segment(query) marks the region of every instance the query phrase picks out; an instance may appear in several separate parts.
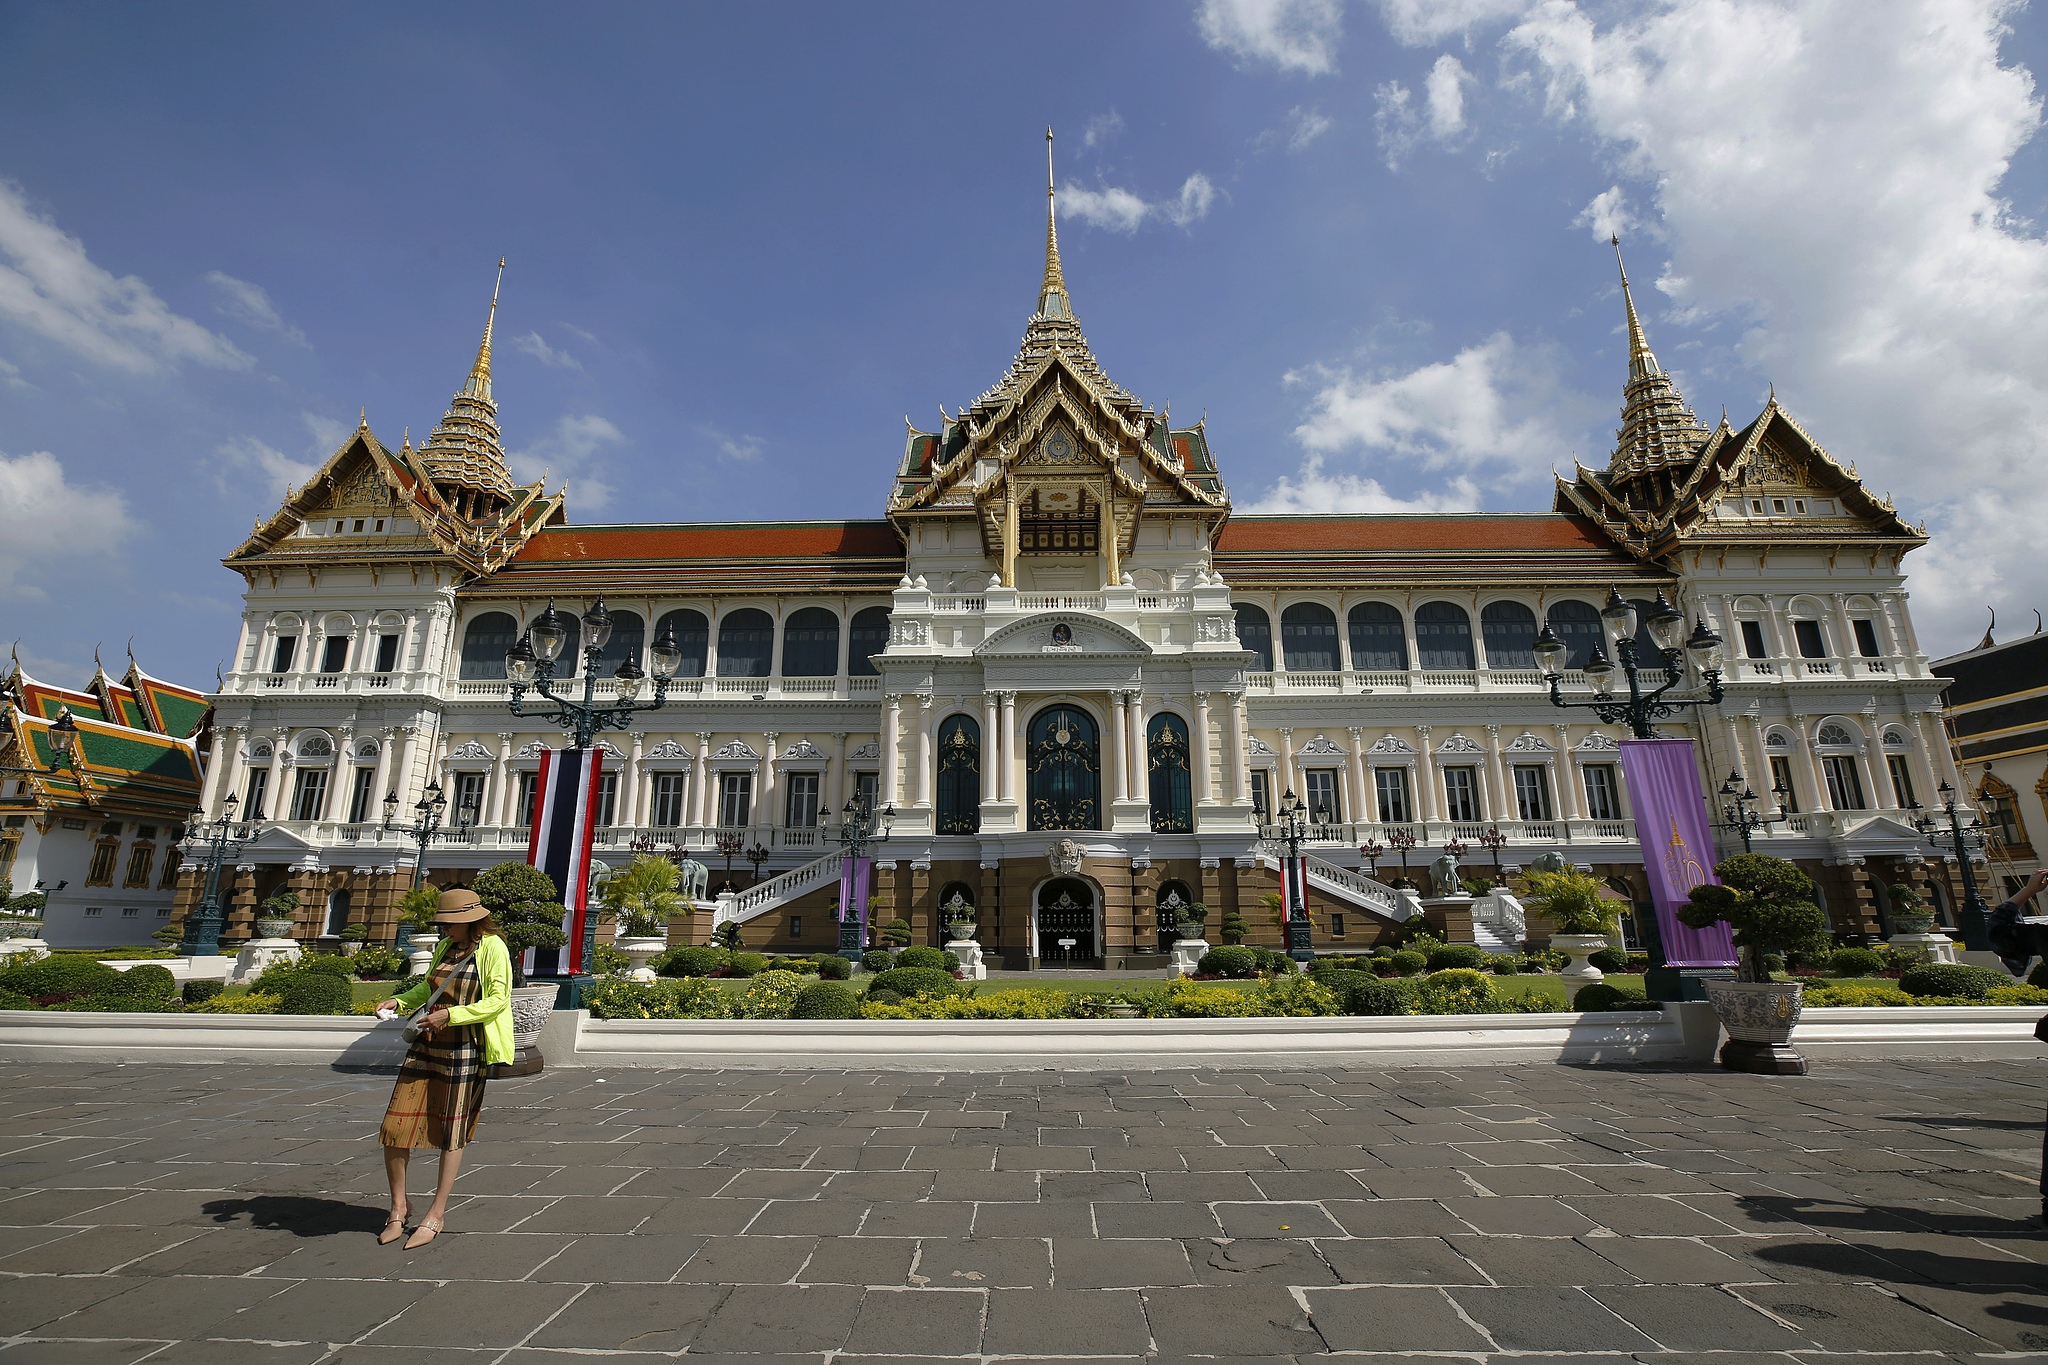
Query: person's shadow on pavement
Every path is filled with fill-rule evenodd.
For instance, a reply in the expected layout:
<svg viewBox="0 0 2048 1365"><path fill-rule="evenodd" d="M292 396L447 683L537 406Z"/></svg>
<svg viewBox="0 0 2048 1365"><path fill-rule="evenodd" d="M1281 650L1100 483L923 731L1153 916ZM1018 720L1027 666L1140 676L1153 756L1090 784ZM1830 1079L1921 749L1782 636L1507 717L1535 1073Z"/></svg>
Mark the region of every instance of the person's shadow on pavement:
<svg viewBox="0 0 2048 1365"><path fill-rule="evenodd" d="M216 1224L230 1224L246 1217L251 1228L286 1231L300 1237L321 1237L344 1233L377 1233L384 1225L387 1213L380 1208L363 1206L339 1200L299 1196L279 1195L213 1200L202 1205L202 1211Z"/></svg>

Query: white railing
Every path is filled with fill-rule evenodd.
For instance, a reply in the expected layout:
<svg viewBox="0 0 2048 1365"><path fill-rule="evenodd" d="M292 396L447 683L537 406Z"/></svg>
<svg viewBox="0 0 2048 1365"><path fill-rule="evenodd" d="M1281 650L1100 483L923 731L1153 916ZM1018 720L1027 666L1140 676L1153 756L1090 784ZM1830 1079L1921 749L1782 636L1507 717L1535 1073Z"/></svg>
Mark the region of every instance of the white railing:
<svg viewBox="0 0 2048 1365"><path fill-rule="evenodd" d="M1471 910L1474 922L1503 932L1502 936L1512 944L1521 943L1527 936L1526 917L1522 907L1514 896L1497 887L1492 893L1474 900Z"/></svg>
<svg viewBox="0 0 2048 1365"><path fill-rule="evenodd" d="M755 917L829 882L840 879L843 854L835 851L741 891L732 898L733 918L742 921Z"/></svg>
<svg viewBox="0 0 2048 1365"><path fill-rule="evenodd" d="M967 612L978 613L986 610L986 598L979 596L949 596L935 596L932 600L932 609L937 612Z"/></svg>
<svg viewBox="0 0 2048 1365"><path fill-rule="evenodd" d="M1020 609L1026 611L1040 611L1059 610L1100 612L1105 609L1105 600L1102 594L1022 594L1018 600Z"/></svg>
<svg viewBox="0 0 2048 1365"><path fill-rule="evenodd" d="M1470 671L1422 671L1415 675L1421 687L1463 687L1468 688L1477 687L1478 673Z"/></svg>
<svg viewBox="0 0 2048 1365"><path fill-rule="evenodd" d="M1309 855L1305 857L1311 885L1321 885L1325 890L1335 889L1373 912L1397 921L1407 918L1410 912L1408 905L1394 889L1362 874Z"/></svg>
<svg viewBox="0 0 2048 1365"><path fill-rule="evenodd" d="M1140 593L1137 598L1137 605L1140 610L1149 611L1185 611L1192 610L1193 604L1192 594L1148 594Z"/></svg>
<svg viewBox="0 0 2048 1365"><path fill-rule="evenodd" d="M1509 862L1529 852L1532 845L1539 849L1556 845L1598 842L1634 842L1636 835L1633 820L1560 819L1547 821L1451 822L1434 820L1384 824L1376 822L1334 822L1310 825L1310 839L1315 845L1359 847L1374 842L1389 850L1379 856L1383 871L1390 864L1398 866L1399 853L1389 837L1397 831L1415 840L1408 855L1410 870L1426 866L1439 854L1441 846L1454 838L1470 846L1464 861L1469 865L1486 854L1478 836L1497 827L1515 853L1505 856ZM1269 827L1264 832L1269 838L1273 830Z"/></svg>

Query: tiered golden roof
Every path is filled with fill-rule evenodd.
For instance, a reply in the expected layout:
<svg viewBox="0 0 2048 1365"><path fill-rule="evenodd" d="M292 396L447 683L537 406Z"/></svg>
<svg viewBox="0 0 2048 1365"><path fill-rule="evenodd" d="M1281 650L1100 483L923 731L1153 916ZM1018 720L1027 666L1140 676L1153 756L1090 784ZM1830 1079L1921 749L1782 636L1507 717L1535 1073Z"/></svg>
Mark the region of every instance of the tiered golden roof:
<svg viewBox="0 0 2048 1365"><path fill-rule="evenodd" d="M1608 470L1611 481L1619 483L1644 475L1667 470L1680 477L1693 463L1710 433L1702 426L1649 348L1635 305L1616 237L1611 238L1620 270L1629 334L1630 357L1623 411L1623 426L1617 433L1617 446Z"/></svg>
<svg viewBox="0 0 2048 1365"><path fill-rule="evenodd" d="M477 357L461 389L455 395L448 410L418 453L420 464L452 504L466 516L479 519L495 513L511 500L514 486L504 456L491 383L491 345L499 290L496 286ZM498 280L501 288L505 261L500 258Z"/></svg>

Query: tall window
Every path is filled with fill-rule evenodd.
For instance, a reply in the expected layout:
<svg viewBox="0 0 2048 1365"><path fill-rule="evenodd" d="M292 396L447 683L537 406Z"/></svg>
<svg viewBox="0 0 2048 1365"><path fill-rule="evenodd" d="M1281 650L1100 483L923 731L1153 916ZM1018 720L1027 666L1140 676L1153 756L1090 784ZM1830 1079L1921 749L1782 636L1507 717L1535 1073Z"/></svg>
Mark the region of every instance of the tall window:
<svg viewBox="0 0 2048 1365"><path fill-rule="evenodd" d="M1379 822L1384 823L1406 823L1414 818L1408 770L1404 767L1378 767L1373 770Z"/></svg>
<svg viewBox="0 0 2048 1365"><path fill-rule="evenodd" d="M1474 668L1474 651L1469 616L1463 608L1453 603L1438 601L1426 603L1415 610L1415 627L1421 669L1428 671L1466 671Z"/></svg>
<svg viewBox="0 0 2048 1365"><path fill-rule="evenodd" d="M513 814L516 826L520 828L530 828L532 824L537 787L537 772L528 770L518 773L515 806Z"/></svg>
<svg viewBox="0 0 2048 1365"><path fill-rule="evenodd" d="M1864 797L1854 759L1848 756L1826 756L1822 762L1831 805L1838 810L1860 810L1865 808Z"/></svg>
<svg viewBox="0 0 2048 1365"><path fill-rule="evenodd" d="M511 615L501 612L486 612L472 619L464 630L459 675L464 680L501 680L505 678L504 659L517 639L517 623Z"/></svg>
<svg viewBox="0 0 2048 1365"><path fill-rule="evenodd" d="M1620 819L1620 805L1614 765L1609 764L1586 764L1582 769L1589 819L1611 821Z"/></svg>
<svg viewBox="0 0 2048 1365"><path fill-rule="evenodd" d="M617 771L600 772L598 779L596 824L601 827L609 827L615 824L619 775Z"/></svg>
<svg viewBox="0 0 2048 1365"><path fill-rule="evenodd" d="M1821 624L1813 620L1796 620L1794 624L1795 638L1801 658L1820 659L1827 657L1827 648Z"/></svg>
<svg viewBox="0 0 2048 1365"><path fill-rule="evenodd" d="M347 659L350 641L348 637L343 635L332 635L325 638L322 648L321 672L331 674L345 672L347 665Z"/></svg>
<svg viewBox="0 0 2048 1365"><path fill-rule="evenodd" d="M1251 773L1251 798L1256 818L1260 824L1269 823L1274 808L1271 796L1271 776L1267 769L1254 769Z"/></svg>
<svg viewBox="0 0 2048 1365"><path fill-rule="evenodd" d="M241 812L241 818L247 820L264 818L269 771L266 767L254 767L249 770L247 789Z"/></svg>
<svg viewBox="0 0 2048 1365"><path fill-rule="evenodd" d="M1769 656L1761 621L1745 620L1739 623L1745 657L1752 659L1764 659Z"/></svg>
<svg viewBox="0 0 2048 1365"><path fill-rule="evenodd" d="M660 639L664 632L672 634L683 656L675 676L689 678L704 677L708 657L709 629L708 619L703 613L689 609L679 609L664 614L657 623L654 639Z"/></svg>
<svg viewBox="0 0 2048 1365"><path fill-rule="evenodd" d="M375 787L375 768L366 766L356 768L350 798L347 819L351 824L362 824L371 818L373 805L376 799Z"/></svg>
<svg viewBox="0 0 2048 1365"><path fill-rule="evenodd" d="M955 714L945 718L938 728L936 832L940 834L970 834L978 832L981 800L979 767L981 738L978 723L969 715Z"/></svg>
<svg viewBox="0 0 2048 1365"><path fill-rule="evenodd" d="M299 821L311 821L320 819L327 790L328 774L326 768L300 768L297 774L290 818Z"/></svg>
<svg viewBox="0 0 2048 1365"><path fill-rule="evenodd" d="M1147 745L1148 790L1151 830L1162 833L1190 833L1194 830L1188 729L1179 715L1162 711L1153 718L1148 728Z"/></svg>
<svg viewBox="0 0 2048 1365"><path fill-rule="evenodd" d="M743 772L720 773L719 802L719 819L722 826L735 828L747 826L751 816L752 774Z"/></svg>
<svg viewBox="0 0 2048 1365"><path fill-rule="evenodd" d="M1274 661L1270 618L1263 608L1247 603L1234 604L1236 632L1241 647L1256 656L1252 666L1253 671L1273 672Z"/></svg>
<svg viewBox="0 0 2048 1365"><path fill-rule="evenodd" d="M181 867L182 859L179 850L175 844L166 850L159 883L159 889L171 889L175 887ZM0 876L6 873L6 860L4 847L0 847Z"/></svg>
<svg viewBox="0 0 2048 1365"><path fill-rule="evenodd" d="M819 808L820 774L813 772L785 773L786 790L785 813L785 825L790 828L814 828L818 825Z"/></svg>
<svg viewBox="0 0 2048 1365"><path fill-rule="evenodd" d="M728 613L722 618L719 629L717 674L721 677L768 677L771 670L774 640L774 624L767 612L754 608L743 608Z"/></svg>
<svg viewBox="0 0 2048 1365"><path fill-rule="evenodd" d="M1101 828L1099 753L1099 730L1091 716L1073 706L1053 705L1033 716L1027 731L1026 750L1030 830L1088 830Z"/></svg>
<svg viewBox="0 0 2048 1365"><path fill-rule="evenodd" d="M643 664L643 648L645 637L645 620L639 613L629 610L611 610L609 614L613 627L602 651L596 673L598 678L607 678L615 676L620 665L631 659L637 666Z"/></svg>
<svg viewBox="0 0 2048 1365"><path fill-rule="evenodd" d="M855 677L874 677L880 674L870 657L887 649L890 631L889 608L876 606L862 609L853 616L849 626L848 675Z"/></svg>
<svg viewBox="0 0 2048 1365"><path fill-rule="evenodd" d="M652 776L652 793L651 822L655 827L673 828L685 825L684 810L686 775L678 772L660 772Z"/></svg>
<svg viewBox="0 0 2048 1365"><path fill-rule="evenodd" d="M1796 785L1793 780L1789 758L1785 756L1771 756L1768 760L1772 778L1773 790L1781 793L1782 810L1789 815L1799 813L1800 809Z"/></svg>
<svg viewBox="0 0 2048 1365"><path fill-rule="evenodd" d="M276 673L286 673L290 671L294 663L298 639L297 635L281 635L275 640L271 672Z"/></svg>
<svg viewBox="0 0 2048 1365"><path fill-rule="evenodd" d="M1341 822L1343 818L1337 769L1310 769L1303 772L1304 796L1309 817L1315 823Z"/></svg>
<svg viewBox="0 0 2048 1365"><path fill-rule="evenodd" d="M1546 621L1553 634L1569 648L1565 667L1572 669L1582 668L1595 646L1604 644L1604 635L1597 608L1591 603L1575 599L1566 599L1551 604L1547 610Z"/></svg>
<svg viewBox="0 0 2048 1365"><path fill-rule="evenodd" d="M1471 766L1451 766L1443 769L1448 819L1454 822L1472 823L1481 819L1477 785L1477 769Z"/></svg>
<svg viewBox="0 0 2048 1365"><path fill-rule="evenodd" d="M1880 651L1874 624L1870 619L1853 619L1851 623L1858 653L1861 657L1872 658L1879 657Z"/></svg>
<svg viewBox="0 0 2048 1365"><path fill-rule="evenodd" d="M786 677L835 677L839 671L839 623L836 614L821 607L807 607L792 613L785 622L782 675Z"/></svg>
<svg viewBox="0 0 2048 1365"><path fill-rule="evenodd" d="M1895 792L1898 806L1910 809L1916 802L1916 796L1907 755L1895 754L1887 757L1887 766Z"/></svg>
<svg viewBox="0 0 2048 1365"><path fill-rule="evenodd" d="M879 809L879 773L871 771L857 771L853 774L855 798L865 810L872 811Z"/></svg>
<svg viewBox="0 0 2048 1365"><path fill-rule="evenodd" d="M466 808L472 812L471 818L474 823L482 824L484 818L483 803L487 774L480 772L458 772L453 775L453 788L451 793L452 807L458 822L463 818L461 813Z"/></svg>
<svg viewBox="0 0 2048 1365"><path fill-rule="evenodd" d="M397 635L387 634L378 637L375 661L375 672L382 674L387 674L395 671L401 637Z"/></svg>
<svg viewBox="0 0 2048 1365"><path fill-rule="evenodd" d="M1384 602L1367 602L1354 605L1347 614L1353 668L1357 670L1405 671L1408 667L1407 648L1402 614L1398 608Z"/></svg>
<svg viewBox="0 0 2048 1365"><path fill-rule="evenodd" d="M108 840L96 845L87 871L86 882L88 886L111 886L115 862L118 852L118 841Z"/></svg>
<svg viewBox="0 0 2048 1365"><path fill-rule="evenodd" d="M2007 848L2027 842L2014 799L2007 795L1980 790L1979 801L1985 824L1999 844Z"/></svg>
<svg viewBox="0 0 2048 1365"><path fill-rule="evenodd" d="M1535 665L1532 649L1537 633L1536 617L1529 607L1514 601L1495 601L1482 608L1482 629L1489 669L1533 669Z"/></svg>
<svg viewBox="0 0 2048 1365"><path fill-rule="evenodd" d="M1553 816L1547 766L1538 764L1514 765L1513 772L1518 818L1525 821L1551 821Z"/></svg>
<svg viewBox="0 0 2048 1365"><path fill-rule="evenodd" d="M124 887L148 887L156 850L153 844L138 843L132 846L124 878Z"/></svg>
<svg viewBox="0 0 2048 1365"><path fill-rule="evenodd" d="M1297 602L1286 607L1281 615L1283 654L1287 670L1291 672L1335 672L1340 665L1336 618L1328 607L1312 602Z"/></svg>

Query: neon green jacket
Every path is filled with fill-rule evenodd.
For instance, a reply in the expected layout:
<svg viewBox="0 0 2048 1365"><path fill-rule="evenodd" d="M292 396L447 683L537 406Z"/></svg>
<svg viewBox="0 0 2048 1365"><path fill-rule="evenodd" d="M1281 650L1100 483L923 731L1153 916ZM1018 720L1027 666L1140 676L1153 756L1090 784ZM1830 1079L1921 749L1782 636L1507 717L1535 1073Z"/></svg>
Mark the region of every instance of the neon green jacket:
<svg viewBox="0 0 2048 1365"><path fill-rule="evenodd" d="M475 949L482 992L473 1004L447 1006L451 1025L482 1025L484 1064L512 1063L515 1055L510 1000L512 973L509 951L503 939L495 934L486 934ZM431 992L432 966L425 981L395 998L403 1014L417 1010ZM453 941L444 935L437 945L431 963L438 966Z"/></svg>

